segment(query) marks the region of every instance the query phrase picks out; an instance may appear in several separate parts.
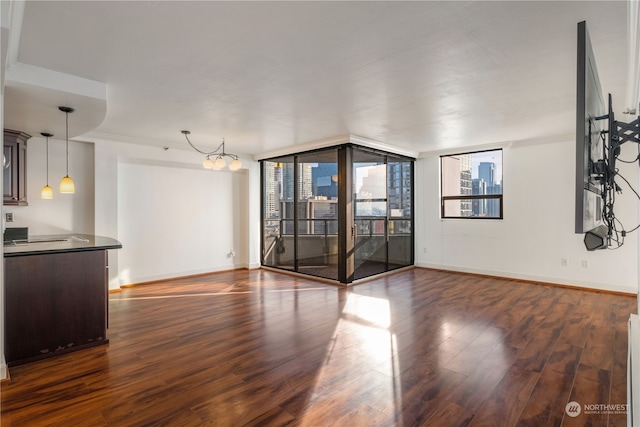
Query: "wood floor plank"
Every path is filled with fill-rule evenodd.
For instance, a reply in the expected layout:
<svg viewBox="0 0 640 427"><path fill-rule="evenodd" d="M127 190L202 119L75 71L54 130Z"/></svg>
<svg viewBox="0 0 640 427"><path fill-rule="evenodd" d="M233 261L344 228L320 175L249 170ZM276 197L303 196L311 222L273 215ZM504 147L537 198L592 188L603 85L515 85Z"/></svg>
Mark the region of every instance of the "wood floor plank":
<svg viewBox="0 0 640 427"><path fill-rule="evenodd" d="M565 416L563 420L563 426L583 426L587 425L600 426L604 426L608 425L608 414L600 410L589 410L589 405L606 405L609 403L610 391L610 383L611 373L607 370L581 364L579 367L569 401L579 403L582 409L581 413L576 417L571 417Z"/></svg>
<svg viewBox="0 0 640 427"><path fill-rule="evenodd" d="M265 270L240 270L172 280L128 288L110 295L110 344L10 368L11 379L0 388L2 426L126 426L157 425L176 426L439 426L592 425L615 426L624 424L625 414L582 414L572 419L563 412L568 401L604 404L626 403L626 322L637 306L636 298L546 286L509 280L416 268L346 289Z"/></svg>
<svg viewBox="0 0 640 427"><path fill-rule="evenodd" d="M614 405L627 404L627 396L626 381L627 371L626 367L628 354L627 355L628 345L627 331L619 326L616 330L614 349L613 364L611 379L611 389L609 403ZM627 421L626 413L620 413L617 412L609 414L608 426L627 426Z"/></svg>
<svg viewBox="0 0 640 427"><path fill-rule="evenodd" d="M492 394L497 386L503 379L522 350L514 347L495 346L492 351L483 361L476 365L474 370L467 375L465 379L461 382L459 387L451 388L447 394L447 400L450 400L465 408L475 413L479 410L486 401L488 395Z"/></svg>
<svg viewBox="0 0 640 427"><path fill-rule="evenodd" d="M503 337L505 333L502 329L491 327L486 327L475 338L469 337L465 337L464 341L468 344L453 359L447 363L444 367L451 370L469 375L476 371L485 359L493 352L495 348L501 348Z"/></svg>
<svg viewBox="0 0 640 427"><path fill-rule="evenodd" d="M529 400L531 394L540 374L538 372L522 369L511 369L494 389L469 425L473 427L504 426L514 426L519 420L522 410Z"/></svg>
<svg viewBox="0 0 640 427"><path fill-rule="evenodd" d="M544 426L560 426L565 415L565 409L571 389L572 383L568 382L565 377L558 373L549 371L541 374L528 401L524 407L519 417L518 425L535 427Z"/></svg>

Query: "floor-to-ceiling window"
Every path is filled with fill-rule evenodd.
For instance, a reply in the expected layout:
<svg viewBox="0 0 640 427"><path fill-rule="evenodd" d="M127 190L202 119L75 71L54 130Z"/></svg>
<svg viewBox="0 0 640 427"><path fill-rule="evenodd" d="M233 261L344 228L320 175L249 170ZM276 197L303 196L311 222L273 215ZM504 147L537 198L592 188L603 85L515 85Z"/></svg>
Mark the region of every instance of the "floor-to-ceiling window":
<svg viewBox="0 0 640 427"><path fill-rule="evenodd" d="M387 191L387 167L385 161L385 156L377 153L354 149L353 156L353 183L354 189L353 210L355 226L354 259L354 279L358 279L387 271L387 264L388 250L387 246L388 234Z"/></svg>
<svg viewBox="0 0 640 427"><path fill-rule="evenodd" d="M337 159L337 149L315 153L302 154L297 156L297 223L298 224L296 237L297 247L297 272L338 280L338 219L337 214L338 204L336 175L338 170Z"/></svg>
<svg viewBox="0 0 640 427"><path fill-rule="evenodd" d="M413 160L389 155L387 159L388 183L388 253L388 270L391 270L413 264L414 260L413 207Z"/></svg>
<svg viewBox="0 0 640 427"><path fill-rule="evenodd" d="M263 212L262 223L262 242L263 264L289 270L295 270L294 237L294 214L293 210L294 196L293 174L294 170L294 158L291 156L269 161L262 162L263 185L262 190L262 208Z"/></svg>
<svg viewBox="0 0 640 427"><path fill-rule="evenodd" d="M262 175L262 264L268 266L350 283L355 280L413 264L413 159L373 150L351 144L265 160L261 161Z"/></svg>

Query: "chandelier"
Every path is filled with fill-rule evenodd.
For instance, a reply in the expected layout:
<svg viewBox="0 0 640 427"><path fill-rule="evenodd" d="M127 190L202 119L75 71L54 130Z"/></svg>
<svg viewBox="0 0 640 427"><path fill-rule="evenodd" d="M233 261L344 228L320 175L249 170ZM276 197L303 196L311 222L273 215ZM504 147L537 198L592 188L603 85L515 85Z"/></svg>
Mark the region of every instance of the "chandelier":
<svg viewBox="0 0 640 427"><path fill-rule="evenodd" d="M226 162L225 157L232 159L231 163L229 164L229 168L231 171L235 171L241 168L241 163L238 155L225 152L225 142L223 137L222 143L213 151L209 152L198 149L189 139L190 130L182 130L181 133L184 134L189 145L197 152L205 156L205 160L203 162L203 167L206 169L220 170L226 166ZM213 156L216 160L211 160Z"/></svg>

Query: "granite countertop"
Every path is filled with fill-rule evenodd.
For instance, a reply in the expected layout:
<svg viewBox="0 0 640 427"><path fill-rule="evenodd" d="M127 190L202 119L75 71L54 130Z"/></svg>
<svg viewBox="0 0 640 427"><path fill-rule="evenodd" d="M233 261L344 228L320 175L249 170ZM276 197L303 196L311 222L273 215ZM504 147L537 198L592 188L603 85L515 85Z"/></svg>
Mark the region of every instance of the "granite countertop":
<svg viewBox="0 0 640 427"><path fill-rule="evenodd" d="M112 238L106 237L82 234L66 234L62 235L53 235L31 236L23 240L14 240L4 243L4 257L57 253L73 252L122 248L122 244L117 240Z"/></svg>

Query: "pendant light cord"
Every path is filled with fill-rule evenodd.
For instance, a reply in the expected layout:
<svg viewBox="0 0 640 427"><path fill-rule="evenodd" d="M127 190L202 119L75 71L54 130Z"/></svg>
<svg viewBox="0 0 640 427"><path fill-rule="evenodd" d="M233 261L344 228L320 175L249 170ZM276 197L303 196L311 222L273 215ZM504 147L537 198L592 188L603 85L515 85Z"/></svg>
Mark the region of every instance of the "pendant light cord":
<svg viewBox="0 0 640 427"><path fill-rule="evenodd" d="M69 154L68 156L69 150L68 130L68 112L65 112L66 118L66 176L68 176Z"/></svg>
<svg viewBox="0 0 640 427"><path fill-rule="evenodd" d="M49 169L48 165L49 153L49 143L48 141L49 137L46 137L46 185L49 186L48 181L48 173Z"/></svg>

